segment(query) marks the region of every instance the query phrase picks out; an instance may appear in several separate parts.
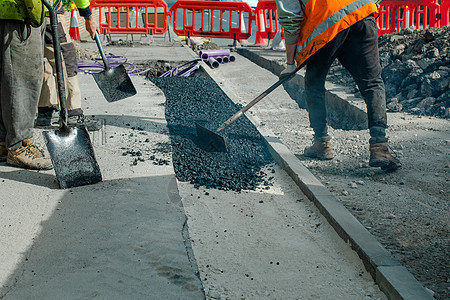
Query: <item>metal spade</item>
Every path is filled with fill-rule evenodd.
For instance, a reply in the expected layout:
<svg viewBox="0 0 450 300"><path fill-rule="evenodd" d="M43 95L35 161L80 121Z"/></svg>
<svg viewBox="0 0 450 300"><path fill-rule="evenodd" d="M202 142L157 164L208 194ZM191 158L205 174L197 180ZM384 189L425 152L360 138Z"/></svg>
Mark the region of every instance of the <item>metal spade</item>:
<svg viewBox="0 0 450 300"><path fill-rule="evenodd" d="M50 13L50 21L52 28L53 43L57 78L58 94L60 106L60 129L52 132L44 130L43 134L60 188L67 188L96 183L102 181L102 178L99 166L96 160L87 129L84 125L77 127L68 127L67 122L67 107L61 55L56 8L62 0L57 1L54 5L54 7L45 0L41 0L48 9Z"/></svg>
<svg viewBox="0 0 450 300"><path fill-rule="evenodd" d="M105 66L105 70L98 73L94 73L92 74L98 86L102 92L104 96L108 102L112 102L120 100L126 98L130 97L136 94L137 92L123 64L113 68L110 68L105 54L102 46L98 32L95 32L95 40Z"/></svg>

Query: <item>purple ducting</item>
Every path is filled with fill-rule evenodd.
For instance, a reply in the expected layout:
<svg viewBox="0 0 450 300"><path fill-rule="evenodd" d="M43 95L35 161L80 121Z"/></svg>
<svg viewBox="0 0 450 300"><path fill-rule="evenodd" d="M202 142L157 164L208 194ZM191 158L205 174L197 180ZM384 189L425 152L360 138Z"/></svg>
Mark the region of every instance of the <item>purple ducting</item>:
<svg viewBox="0 0 450 300"><path fill-rule="evenodd" d="M218 68L219 66L219 62L213 57L208 57L207 62L212 68Z"/></svg>
<svg viewBox="0 0 450 300"><path fill-rule="evenodd" d="M226 56L230 56L230 50L228 49L221 49L217 50L202 50L200 55L202 59L207 59L210 57Z"/></svg>

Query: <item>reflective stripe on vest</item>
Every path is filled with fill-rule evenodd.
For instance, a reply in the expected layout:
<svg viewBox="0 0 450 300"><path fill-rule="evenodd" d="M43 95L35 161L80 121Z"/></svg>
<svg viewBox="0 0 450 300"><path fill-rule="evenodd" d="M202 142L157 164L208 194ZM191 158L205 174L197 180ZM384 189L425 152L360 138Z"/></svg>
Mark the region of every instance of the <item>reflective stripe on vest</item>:
<svg viewBox="0 0 450 300"><path fill-rule="evenodd" d="M304 14L305 18L302 22L299 39L297 46L297 53L296 60L298 65L302 64L307 59L335 37L338 33L344 30L378 10L375 4L368 0L346 0L342 1L328 0L302 0L305 7Z"/></svg>

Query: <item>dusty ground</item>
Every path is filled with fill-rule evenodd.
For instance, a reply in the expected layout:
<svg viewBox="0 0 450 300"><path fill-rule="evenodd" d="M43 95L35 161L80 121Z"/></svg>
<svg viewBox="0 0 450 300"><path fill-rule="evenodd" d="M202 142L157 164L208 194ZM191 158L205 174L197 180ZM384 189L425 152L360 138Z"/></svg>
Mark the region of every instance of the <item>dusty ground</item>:
<svg viewBox="0 0 450 300"><path fill-rule="evenodd" d="M436 299L448 299L450 295L448 274L449 268L449 232L450 158L450 125L448 120L431 117L422 117L404 113L388 113L388 119L390 144L403 164L403 168L393 173L385 173L380 170L368 167L368 134L366 130L358 131L347 131L330 129L333 145L337 154L334 160L325 162L307 159L302 156L303 149L311 143L312 132L308 125L307 112L290 99L278 97L276 90L272 95L268 96L263 105L255 106L252 110L290 149L335 195L386 248L427 288L434 292ZM252 88L251 84L241 81L234 84L236 89L246 93L242 97L242 103L249 103L248 95L255 96L261 92L260 88ZM247 80L267 80L266 75L258 75ZM209 265L205 262L204 266L200 261L201 272L205 272ZM207 274L215 274L216 270L209 270ZM220 289L210 293L218 293L220 299Z"/></svg>
<svg viewBox="0 0 450 300"><path fill-rule="evenodd" d="M271 109L255 112L281 139L299 158L388 250L426 287L435 292L436 299L448 299L450 295L449 284L449 231L450 167L450 121L429 117L414 116L404 113L388 113L390 145L404 165L402 169L392 173L386 173L368 166L368 142L369 136L367 131L347 131L331 129L332 142L337 155L332 161L320 161L308 159L302 155L304 147L311 145L312 132L308 126L306 112L298 108L295 103L280 103L276 121L274 120Z"/></svg>
<svg viewBox="0 0 450 300"><path fill-rule="evenodd" d="M280 87L265 98L260 104L254 106L249 112L254 114L279 137L283 142L311 171L404 266L427 288L434 292L437 299L450 299L449 272L449 232L450 166L450 123L448 119L418 116L403 112L395 113L388 113L388 135L391 147L403 164L403 168L393 173L386 173L368 166L369 154L368 144L369 136L367 130L355 130L347 131L330 128L333 146L337 155L332 161L320 161L308 159L302 155L305 147L311 145L313 132L310 128L306 109L301 109ZM267 82L266 87L277 78L265 69L252 70L253 75L244 82L239 79L238 72L228 71L224 68L220 71L224 74L224 85L231 86L242 104L246 104L264 90L257 82ZM247 69L251 67L243 58L238 57L240 64Z"/></svg>

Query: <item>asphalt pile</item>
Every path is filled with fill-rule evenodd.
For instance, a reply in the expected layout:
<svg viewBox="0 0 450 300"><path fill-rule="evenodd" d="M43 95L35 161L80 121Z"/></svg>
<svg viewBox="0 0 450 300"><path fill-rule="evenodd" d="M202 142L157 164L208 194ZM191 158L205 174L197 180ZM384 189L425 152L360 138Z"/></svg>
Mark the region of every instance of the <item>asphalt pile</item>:
<svg viewBox="0 0 450 300"><path fill-rule="evenodd" d="M189 182L198 188L202 187L236 191L264 189L272 185L271 172L274 172L273 165L274 161L264 143L264 139L250 121L244 115L220 133L225 139L227 143L227 152L208 152L201 149L202 138L197 135L195 122L208 129L214 131L226 120L241 108L233 103L211 78L203 77L155 77L149 79L164 92L166 99L166 110L165 115L171 139L173 165L178 181Z"/></svg>
<svg viewBox="0 0 450 300"><path fill-rule="evenodd" d="M414 114L450 118L450 27L432 28L419 30L407 28L397 33L383 35L379 37L380 60L383 69L382 74L386 86L387 106L389 111L397 112L402 111ZM328 80L343 85L354 85L351 75L336 61L330 70ZM356 96L361 97L355 86L354 91Z"/></svg>

